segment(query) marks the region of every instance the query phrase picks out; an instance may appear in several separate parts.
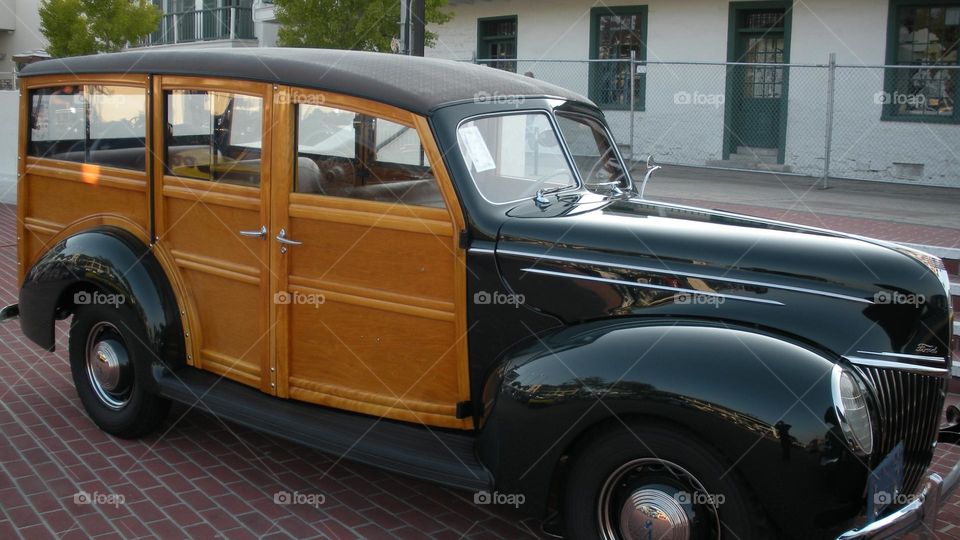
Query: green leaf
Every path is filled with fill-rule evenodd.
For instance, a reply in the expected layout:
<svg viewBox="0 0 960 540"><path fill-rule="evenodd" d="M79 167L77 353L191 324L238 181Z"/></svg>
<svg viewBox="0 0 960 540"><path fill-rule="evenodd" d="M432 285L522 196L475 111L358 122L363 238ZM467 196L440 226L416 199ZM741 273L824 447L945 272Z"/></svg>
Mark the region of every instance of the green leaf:
<svg viewBox="0 0 960 540"><path fill-rule="evenodd" d="M391 52L391 40L399 35L400 5L399 0L275 0L275 10L277 21L281 26L278 32L278 44L284 46L363 50ZM441 10L447 5L447 0L426 0L426 22L434 24L442 24L450 20L452 15ZM432 45L437 37L434 33L426 32L427 45Z"/></svg>
<svg viewBox="0 0 960 540"><path fill-rule="evenodd" d="M42 0L39 7L40 29L49 42L48 51L53 57L73 56L118 51L129 43L134 43L157 29L162 15L161 11L148 0Z"/></svg>

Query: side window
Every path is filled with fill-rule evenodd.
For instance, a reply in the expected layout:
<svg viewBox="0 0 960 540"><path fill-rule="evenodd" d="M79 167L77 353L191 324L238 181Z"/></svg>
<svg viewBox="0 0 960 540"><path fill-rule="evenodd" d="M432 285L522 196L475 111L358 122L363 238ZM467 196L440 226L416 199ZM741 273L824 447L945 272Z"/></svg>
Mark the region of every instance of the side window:
<svg viewBox="0 0 960 540"><path fill-rule="evenodd" d="M417 206L444 207L442 196L415 129L383 119L367 115L320 105L298 104L297 109L297 175L294 190L298 192Z"/></svg>
<svg viewBox="0 0 960 540"><path fill-rule="evenodd" d="M86 104L82 86L64 86L62 87L37 89L30 92L31 120L30 140L27 151L28 155L44 158L58 159L83 163L86 158L86 137L85 132Z"/></svg>
<svg viewBox="0 0 960 540"><path fill-rule="evenodd" d="M594 119L576 114L558 113L556 119L569 150L582 179L587 188L615 185L625 186L627 179L616 153L612 142L601 124Z"/></svg>
<svg viewBox="0 0 960 540"><path fill-rule="evenodd" d="M236 94L195 90L174 90L166 93L166 115L167 131L165 140L166 172L175 176L254 187L260 184L263 103L261 98Z"/></svg>
<svg viewBox="0 0 960 540"><path fill-rule="evenodd" d="M33 90L30 95L31 117L30 141L27 153L33 156L136 170L145 170L146 95L143 88L99 85L77 85Z"/></svg>

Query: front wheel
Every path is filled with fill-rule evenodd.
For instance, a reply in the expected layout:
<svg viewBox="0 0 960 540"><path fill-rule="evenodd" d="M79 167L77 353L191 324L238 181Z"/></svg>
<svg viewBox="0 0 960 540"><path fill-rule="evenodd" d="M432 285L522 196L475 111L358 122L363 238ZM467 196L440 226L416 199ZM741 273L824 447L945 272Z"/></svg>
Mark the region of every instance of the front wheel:
<svg viewBox="0 0 960 540"><path fill-rule="evenodd" d="M149 375L150 355L143 326L139 319L131 314L132 310L124 305L85 304L77 307L71 325L69 339L69 351L71 370L77 393L88 415L103 431L122 438L136 438L151 432L158 427L169 409L169 401L147 391L143 382Z"/></svg>
<svg viewBox="0 0 960 540"><path fill-rule="evenodd" d="M565 489L564 506L566 537L571 539L636 540L652 538L666 540L737 538L746 540L765 537L765 518L760 510L747 502L749 494L737 479L736 474L699 441L680 432L657 426L621 426L601 433L575 460Z"/></svg>

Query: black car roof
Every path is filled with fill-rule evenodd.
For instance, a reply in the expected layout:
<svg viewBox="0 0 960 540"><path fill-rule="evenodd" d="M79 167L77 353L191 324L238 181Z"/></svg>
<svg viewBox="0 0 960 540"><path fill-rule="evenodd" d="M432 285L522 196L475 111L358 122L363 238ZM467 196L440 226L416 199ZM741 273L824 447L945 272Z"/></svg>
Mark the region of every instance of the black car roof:
<svg viewBox="0 0 960 540"><path fill-rule="evenodd" d="M559 98L591 103L587 98L558 86L535 79L471 63L382 53L342 50L287 48L221 48L215 49L136 50L118 53L51 59L29 65L19 74L23 77L50 75L126 73L207 76L250 80L318 89L384 102L419 114L426 114L442 105L457 102L479 100L494 101L518 96Z"/></svg>

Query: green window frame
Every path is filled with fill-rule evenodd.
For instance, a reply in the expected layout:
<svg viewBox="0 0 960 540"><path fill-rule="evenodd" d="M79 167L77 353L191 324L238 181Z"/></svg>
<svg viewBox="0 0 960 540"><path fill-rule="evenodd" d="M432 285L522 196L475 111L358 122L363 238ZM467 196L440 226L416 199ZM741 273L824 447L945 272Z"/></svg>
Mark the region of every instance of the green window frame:
<svg viewBox="0 0 960 540"><path fill-rule="evenodd" d="M889 0L886 64L916 66L916 68L886 68L884 76L884 91L879 101L882 105L881 120L934 123L960 123L960 114L955 107L960 95L960 69L937 69L937 65L960 66L960 0Z"/></svg>
<svg viewBox="0 0 960 540"><path fill-rule="evenodd" d="M517 51L518 17L516 15L504 16L477 18L477 46L476 51L478 63L511 72L516 73L517 69ZM491 49L499 51L491 55Z"/></svg>
<svg viewBox="0 0 960 540"><path fill-rule="evenodd" d="M629 59L630 50L636 50L636 61L645 62L647 58L647 49L648 7L644 5L631 6L597 7L590 9L590 60L615 59ZM626 110L630 108L629 81L630 69L627 62L612 63L602 62L590 62L588 96L603 109ZM638 110L645 110L646 71L632 74L635 78L635 103ZM615 36L619 33L619 37L628 36L631 42L626 45L616 42Z"/></svg>

